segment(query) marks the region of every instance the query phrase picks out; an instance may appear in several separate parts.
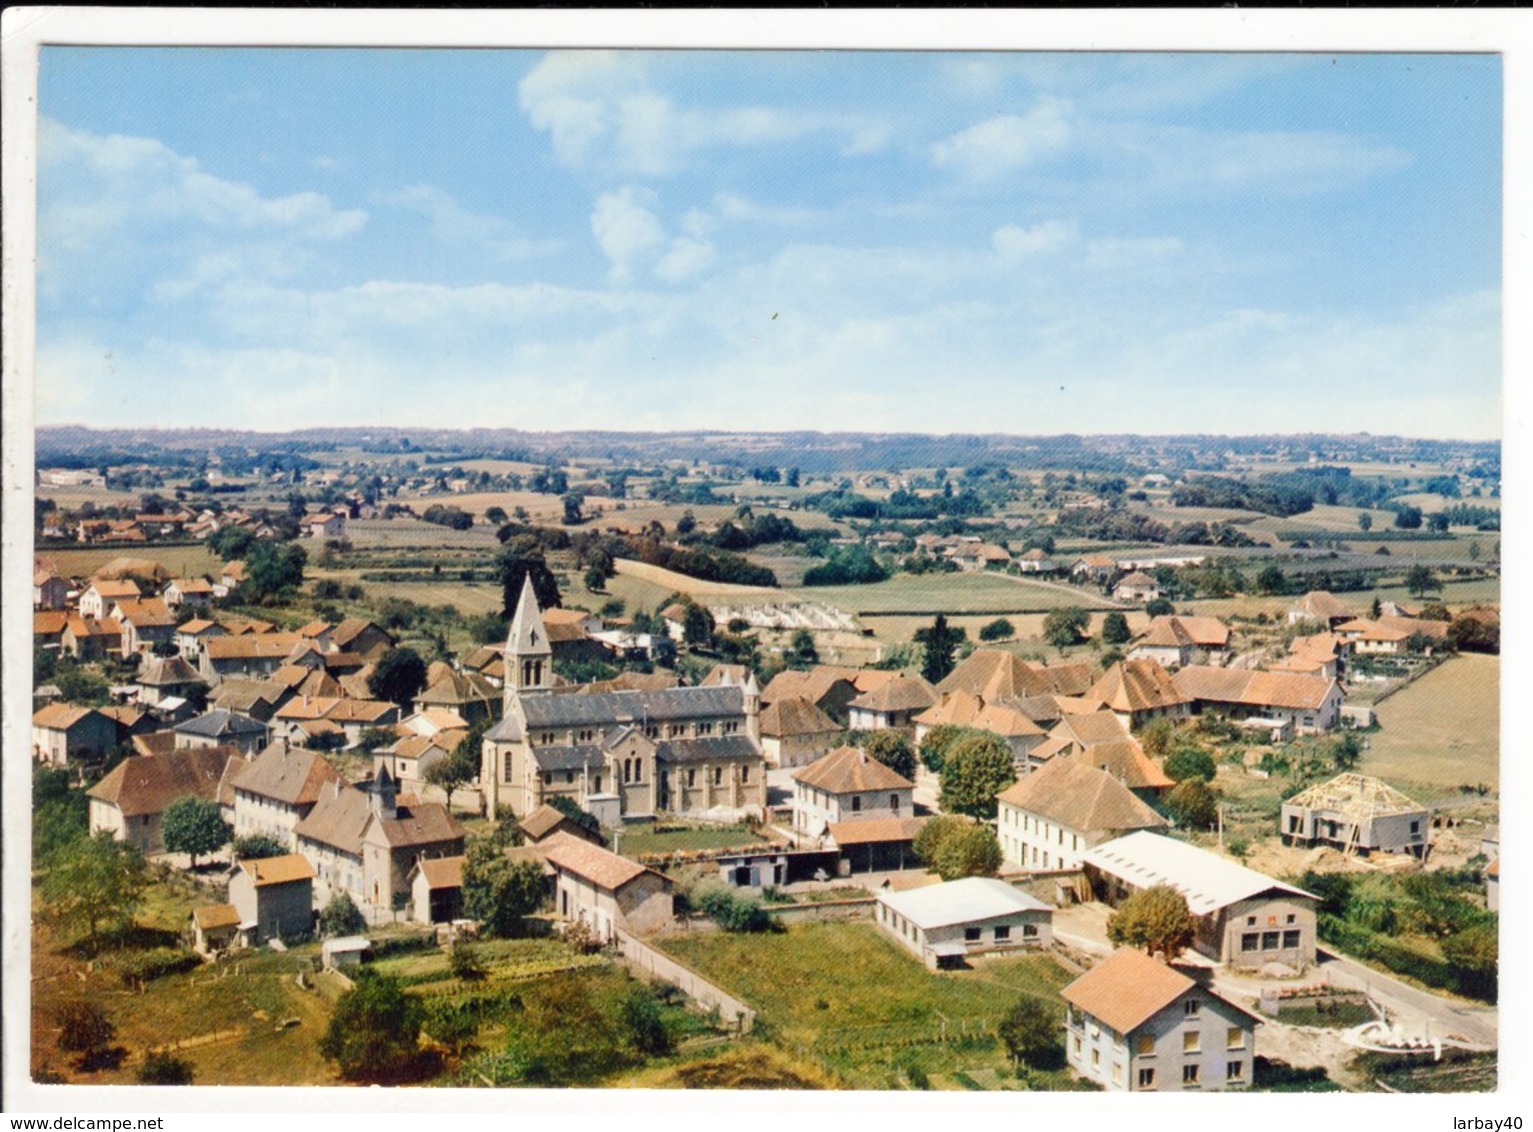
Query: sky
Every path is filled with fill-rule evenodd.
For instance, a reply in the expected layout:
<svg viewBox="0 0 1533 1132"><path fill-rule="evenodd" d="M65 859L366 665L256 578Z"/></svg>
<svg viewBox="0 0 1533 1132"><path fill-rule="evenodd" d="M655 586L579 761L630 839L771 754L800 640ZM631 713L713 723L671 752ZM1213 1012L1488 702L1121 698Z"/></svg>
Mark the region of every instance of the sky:
<svg viewBox="0 0 1533 1132"><path fill-rule="evenodd" d="M646 430L697 429L1049 434L1341 432L1489 439L1501 435L1501 64L1495 55L1368 55L254 49L43 47L39 84L36 422L283 429L359 425Z"/></svg>

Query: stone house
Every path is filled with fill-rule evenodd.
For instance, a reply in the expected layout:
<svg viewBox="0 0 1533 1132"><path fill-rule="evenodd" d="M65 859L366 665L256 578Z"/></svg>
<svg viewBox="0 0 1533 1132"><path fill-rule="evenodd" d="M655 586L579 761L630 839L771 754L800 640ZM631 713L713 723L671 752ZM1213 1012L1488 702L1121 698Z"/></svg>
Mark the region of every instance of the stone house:
<svg viewBox="0 0 1533 1132"><path fill-rule="evenodd" d="M789 697L772 702L762 709L760 717L761 745L764 758L768 767L794 767L808 765L828 753L843 730L840 725L810 700L799 697Z"/></svg>
<svg viewBox="0 0 1533 1132"><path fill-rule="evenodd" d="M793 773L793 830L800 837L817 838L826 834L828 826L838 823L914 816L913 793L914 783L855 747L844 747Z"/></svg>
<svg viewBox="0 0 1533 1132"><path fill-rule="evenodd" d="M932 685L918 675L902 675L858 696L847 704L849 727L853 730L877 730L914 728L913 718L937 703L937 694Z"/></svg>
<svg viewBox="0 0 1533 1132"><path fill-rule="evenodd" d="M235 801L235 837L245 837L258 835L269 836L290 847L296 848L296 826L314 809L326 784L343 782L341 775L317 752L295 748L280 740L266 747L232 782Z"/></svg>
<svg viewBox="0 0 1533 1132"><path fill-rule="evenodd" d="M642 936L666 929L674 920L674 898L670 880L662 874L588 842L560 834L552 840L544 860L554 872L555 911L568 923L586 923L600 940L611 940L620 931Z"/></svg>
<svg viewBox="0 0 1533 1132"><path fill-rule="evenodd" d="M314 869L301 854L293 853L279 857L239 861L230 872L229 902L239 914L239 931L246 946L258 946L273 938L286 939L311 935L314 924L313 891Z"/></svg>
<svg viewBox="0 0 1533 1132"><path fill-rule="evenodd" d="M117 840L133 845L146 855L165 851L161 823L163 813L173 802L189 797L232 805L232 780L247 764L236 747L220 747L174 750L154 756L134 756L124 760L86 792L89 799L89 827L92 834L108 830Z"/></svg>
<svg viewBox="0 0 1533 1132"><path fill-rule="evenodd" d="M33 760L59 768L75 767L82 763L97 763L117 748L119 741L117 722L97 709L65 703L52 703L37 711L32 718Z"/></svg>
<svg viewBox="0 0 1533 1132"><path fill-rule="evenodd" d="M1060 756L1020 780L998 796L997 830L1004 860L1027 869L1056 870L1079 868L1084 850L1139 829L1164 830L1169 823L1136 796L1127 786L1105 771L1076 756Z"/></svg>

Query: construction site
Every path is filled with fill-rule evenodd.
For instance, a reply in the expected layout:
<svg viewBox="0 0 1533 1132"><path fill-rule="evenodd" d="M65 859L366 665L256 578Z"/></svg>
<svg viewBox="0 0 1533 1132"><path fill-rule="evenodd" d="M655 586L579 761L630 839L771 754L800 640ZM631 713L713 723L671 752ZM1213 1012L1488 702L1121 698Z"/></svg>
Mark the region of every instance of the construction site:
<svg viewBox="0 0 1533 1132"><path fill-rule="evenodd" d="M1285 844L1304 847L1329 846L1347 855L1366 856L1376 852L1409 854L1424 860L1431 848L1431 810L1375 777L1348 772L1298 793L1281 804L1280 829Z"/></svg>

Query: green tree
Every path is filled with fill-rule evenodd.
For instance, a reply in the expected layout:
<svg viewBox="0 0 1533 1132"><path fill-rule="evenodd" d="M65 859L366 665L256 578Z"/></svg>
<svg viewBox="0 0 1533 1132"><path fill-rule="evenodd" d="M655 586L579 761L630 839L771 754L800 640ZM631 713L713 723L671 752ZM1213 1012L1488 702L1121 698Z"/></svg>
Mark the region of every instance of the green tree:
<svg viewBox="0 0 1533 1132"><path fill-rule="evenodd" d="M233 828L222 818L219 804L213 800L189 796L175 800L165 810L162 817L162 831L165 848L170 852L189 854L191 867L195 870L198 856L213 853L230 841Z"/></svg>
<svg viewBox="0 0 1533 1132"><path fill-rule="evenodd" d="M1258 573L1256 580L1257 593L1272 595L1283 594L1287 589L1287 580L1281 569L1274 564L1269 564Z"/></svg>
<svg viewBox="0 0 1533 1132"><path fill-rule="evenodd" d="M419 1051L421 1007L419 998L405 994L398 980L363 967L357 974L353 988L341 995L318 1047L322 1055L334 1062L346 1080L388 1084L408 1078L414 1068Z"/></svg>
<svg viewBox="0 0 1533 1132"><path fill-rule="evenodd" d="M1364 511L1358 513L1357 524L1360 530L1364 532L1370 531L1373 524L1372 516L1368 512Z"/></svg>
<svg viewBox="0 0 1533 1132"><path fill-rule="evenodd" d="M978 633L979 640L983 642L990 642L1006 640L1015 636L1016 632L1014 624L1006 618L997 618L983 626Z"/></svg>
<svg viewBox="0 0 1533 1132"><path fill-rule="evenodd" d="M495 562L502 586L504 619L508 624L513 617L526 578L530 577L537 602L542 609L556 608L562 603L557 580L547 564L541 545L535 536L521 535L508 540Z"/></svg>
<svg viewBox="0 0 1533 1132"><path fill-rule="evenodd" d="M52 1013L59 1030L57 1042L59 1049L87 1057L104 1049L115 1035L115 1028L101 1004L97 1000L70 997L58 1004Z"/></svg>
<svg viewBox="0 0 1533 1132"><path fill-rule="evenodd" d="M234 839L232 846L233 857L240 860L251 860L264 859L286 855L288 850L284 844L273 837L258 834Z"/></svg>
<svg viewBox="0 0 1533 1132"><path fill-rule="evenodd" d="M976 731L957 741L948 749L940 775L940 805L945 812L966 814L981 819L993 819L997 811L996 796L1016 781L1014 757L1005 741L990 733Z"/></svg>
<svg viewBox="0 0 1533 1132"><path fill-rule="evenodd" d="M913 779L916 771L916 756L909 737L904 732L896 730L877 730L864 735L859 744L869 757L883 764L908 779Z"/></svg>
<svg viewBox="0 0 1533 1132"><path fill-rule="evenodd" d="M478 949L461 939L454 941L449 954L449 967L454 977L467 982L475 982L484 979L487 973Z"/></svg>
<svg viewBox="0 0 1533 1132"><path fill-rule="evenodd" d="M1163 716L1150 721L1144 725L1139 734L1139 741L1146 754L1152 758L1163 758L1169 753L1176 730L1175 723Z"/></svg>
<svg viewBox="0 0 1533 1132"><path fill-rule="evenodd" d="M997 1035L1014 1064L1044 1069L1058 1068L1064 1060L1063 1018L1061 1012L1039 999L1025 995L1003 1017L997 1028Z"/></svg>
<svg viewBox="0 0 1533 1132"><path fill-rule="evenodd" d="M1046 642L1059 648L1065 648L1078 643L1082 640L1089 625L1090 618L1088 612L1080 607L1072 606L1051 610L1045 618L1043 626L1043 635Z"/></svg>
<svg viewBox="0 0 1533 1132"><path fill-rule="evenodd" d="M619 1003L621 1022L629 1043L640 1053L657 1056L669 1053L673 1045L673 1039L665 1022L659 1001L652 989L642 984L635 984Z"/></svg>
<svg viewBox="0 0 1533 1132"><path fill-rule="evenodd" d="M987 826L954 814L945 814L931 818L916 837L912 847L919 860L945 880L953 880L971 876L993 876L1000 866L1001 852L995 833Z"/></svg>
<svg viewBox="0 0 1533 1132"><path fill-rule="evenodd" d="M479 774L484 734L496 723L488 717L478 721L469 728L448 756L430 765L424 775L424 780L445 790L449 806L455 790L474 781Z"/></svg>
<svg viewBox="0 0 1533 1132"><path fill-rule="evenodd" d="M1145 607L1146 614L1152 617L1175 615L1175 608L1171 601L1163 596L1149 601Z"/></svg>
<svg viewBox="0 0 1533 1132"><path fill-rule="evenodd" d="M1405 584L1410 593L1418 598L1423 598L1428 592L1439 591L1443 589L1442 583L1431 568L1422 564L1412 566L1407 572L1405 578Z"/></svg>
<svg viewBox="0 0 1533 1132"><path fill-rule="evenodd" d="M1441 944L1442 957L1453 966L1463 993L1495 1003L1498 993L1498 940L1497 925L1495 919L1488 919L1469 926L1447 937Z"/></svg>
<svg viewBox="0 0 1533 1132"><path fill-rule="evenodd" d="M1193 745L1184 745L1177 748L1165 758L1164 767L1165 774L1175 782L1179 783L1191 779L1196 779L1206 782L1212 781L1216 774L1216 766L1212 757L1207 751Z"/></svg>
<svg viewBox="0 0 1533 1132"><path fill-rule="evenodd" d="M296 592L302 584L307 557L306 549L295 543L281 543L263 539L252 545L246 557L246 578L241 587L241 598L252 603L264 603L281 600Z"/></svg>
<svg viewBox="0 0 1533 1132"><path fill-rule="evenodd" d="M788 667L801 670L809 668L819 663L819 657L813 633L805 628L800 628L793 633L788 650L784 658Z"/></svg>
<svg viewBox="0 0 1533 1132"><path fill-rule="evenodd" d="M571 526L584 522L585 518L583 513L584 493L573 491L565 494L562 499L563 514L562 519L564 525Z"/></svg>
<svg viewBox="0 0 1533 1132"><path fill-rule="evenodd" d="M548 799L548 804L559 811L589 833L601 841L601 827L597 818L583 809L569 795L556 795Z"/></svg>
<svg viewBox="0 0 1533 1132"><path fill-rule="evenodd" d="M166 1086L186 1086L194 1083L194 1069L190 1063L163 1050L147 1054L137 1074L138 1083L145 1085Z"/></svg>
<svg viewBox="0 0 1533 1132"><path fill-rule="evenodd" d="M108 924L126 925L141 904L149 881L146 863L136 848L114 839L110 832L104 831L73 842L56 853L40 888L45 914L54 924L74 934L85 928L87 945L93 952L99 947L101 926Z"/></svg>
<svg viewBox="0 0 1533 1132"><path fill-rule="evenodd" d="M1336 769L1342 771L1351 770L1358 762L1362 753L1362 742L1354 732L1345 731L1330 743L1330 754Z"/></svg>
<svg viewBox="0 0 1533 1132"><path fill-rule="evenodd" d="M34 868L46 868L56 854L89 836L88 799L83 790L72 789L70 771L41 765L34 771L32 805L32 847Z"/></svg>
<svg viewBox="0 0 1533 1132"><path fill-rule="evenodd" d="M922 763L933 772L940 772L944 764L948 749L960 739L972 733L972 729L950 724L941 724L930 729L921 742L919 752Z"/></svg>
<svg viewBox="0 0 1533 1132"><path fill-rule="evenodd" d="M1181 782L1171 790L1166 799L1165 807L1181 826L1207 829L1216 823L1218 815L1218 804L1217 795L1202 779L1194 777Z"/></svg>
<svg viewBox="0 0 1533 1132"><path fill-rule="evenodd" d="M57 655L55 651L36 646L33 651L33 687L37 688L47 683L52 679L57 667Z"/></svg>
<svg viewBox="0 0 1533 1132"><path fill-rule="evenodd" d="M1148 954L1163 953L1168 960L1174 959L1194 941L1197 923L1181 893L1167 885L1158 885L1134 892L1121 903L1108 921L1108 938L1114 945L1141 948Z"/></svg>
<svg viewBox="0 0 1533 1132"><path fill-rule="evenodd" d="M333 895L319 914L319 927L322 935L331 937L352 935L364 931L366 927L365 918L347 892L339 891Z"/></svg>
<svg viewBox="0 0 1533 1132"><path fill-rule="evenodd" d="M414 698L425 686L427 669L424 661L416 651L408 647L400 646L388 650L377 662L367 680L368 689L374 699L388 701L406 709Z"/></svg>
<svg viewBox="0 0 1533 1132"><path fill-rule="evenodd" d="M921 674L929 683L936 684L946 677L955 666L955 656L957 648L966 638L966 630L949 626L945 615L939 613L931 626L915 631L914 641L922 646L923 656Z"/></svg>
<svg viewBox="0 0 1533 1132"><path fill-rule="evenodd" d="M1100 636L1104 644L1114 645L1126 643L1132 638L1126 616L1120 612L1111 612L1104 615Z"/></svg>
<svg viewBox="0 0 1533 1132"><path fill-rule="evenodd" d="M504 938L512 937L521 931L525 917L537 909L543 900L544 888L542 867L533 861L512 862L489 840L471 843L464 866L462 892L464 914L481 924L490 934Z"/></svg>

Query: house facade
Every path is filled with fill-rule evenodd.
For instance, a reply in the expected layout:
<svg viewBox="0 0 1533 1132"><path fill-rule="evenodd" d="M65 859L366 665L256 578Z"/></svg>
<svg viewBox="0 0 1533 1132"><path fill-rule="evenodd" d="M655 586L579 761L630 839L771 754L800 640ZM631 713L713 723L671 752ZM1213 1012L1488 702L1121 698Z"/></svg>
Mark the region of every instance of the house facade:
<svg viewBox="0 0 1533 1132"><path fill-rule="evenodd" d="M829 826L838 823L914 817L913 783L856 747L843 747L793 774L793 831L801 837L817 838L826 834Z"/></svg>
<svg viewBox="0 0 1533 1132"><path fill-rule="evenodd" d="M258 946L273 938L289 938L306 936L312 933L314 923L313 888L314 873L309 861L295 853L279 857L239 861L231 871L229 883L229 902L239 914L239 931L247 945Z"/></svg>
<svg viewBox="0 0 1533 1132"><path fill-rule="evenodd" d="M1061 756L1020 780L998 796L997 832L1004 860L1028 870L1062 870L1079 868L1085 850L1135 830L1167 828L1168 823L1116 778L1080 757Z"/></svg>
<svg viewBox="0 0 1533 1132"><path fill-rule="evenodd" d="M1109 1091L1230 1091L1250 1088L1254 1074L1256 1017L1174 968L1136 950L1122 948L1061 991L1067 1005L1065 1029L1067 1063L1077 1075Z"/></svg>
<svg viewBox="0 0 1533 1132"><path fill-rule="evenodd" d="M674 921L674 899L670 880L664 875L590 843L559 834L553 840L544 860L555 873L555 910L566 922L587 924L599 940L612 940L619 930L641 936L665 929Z"/></svg>
<svg viewBox="0 0 1533 1132"><path fill-rule="evenodd" d="M65 703L52 703L37 711L32 718L33 760L55 767L62 768L97 762L116 749L120 740L116 721L98 710Z"/></svg>

